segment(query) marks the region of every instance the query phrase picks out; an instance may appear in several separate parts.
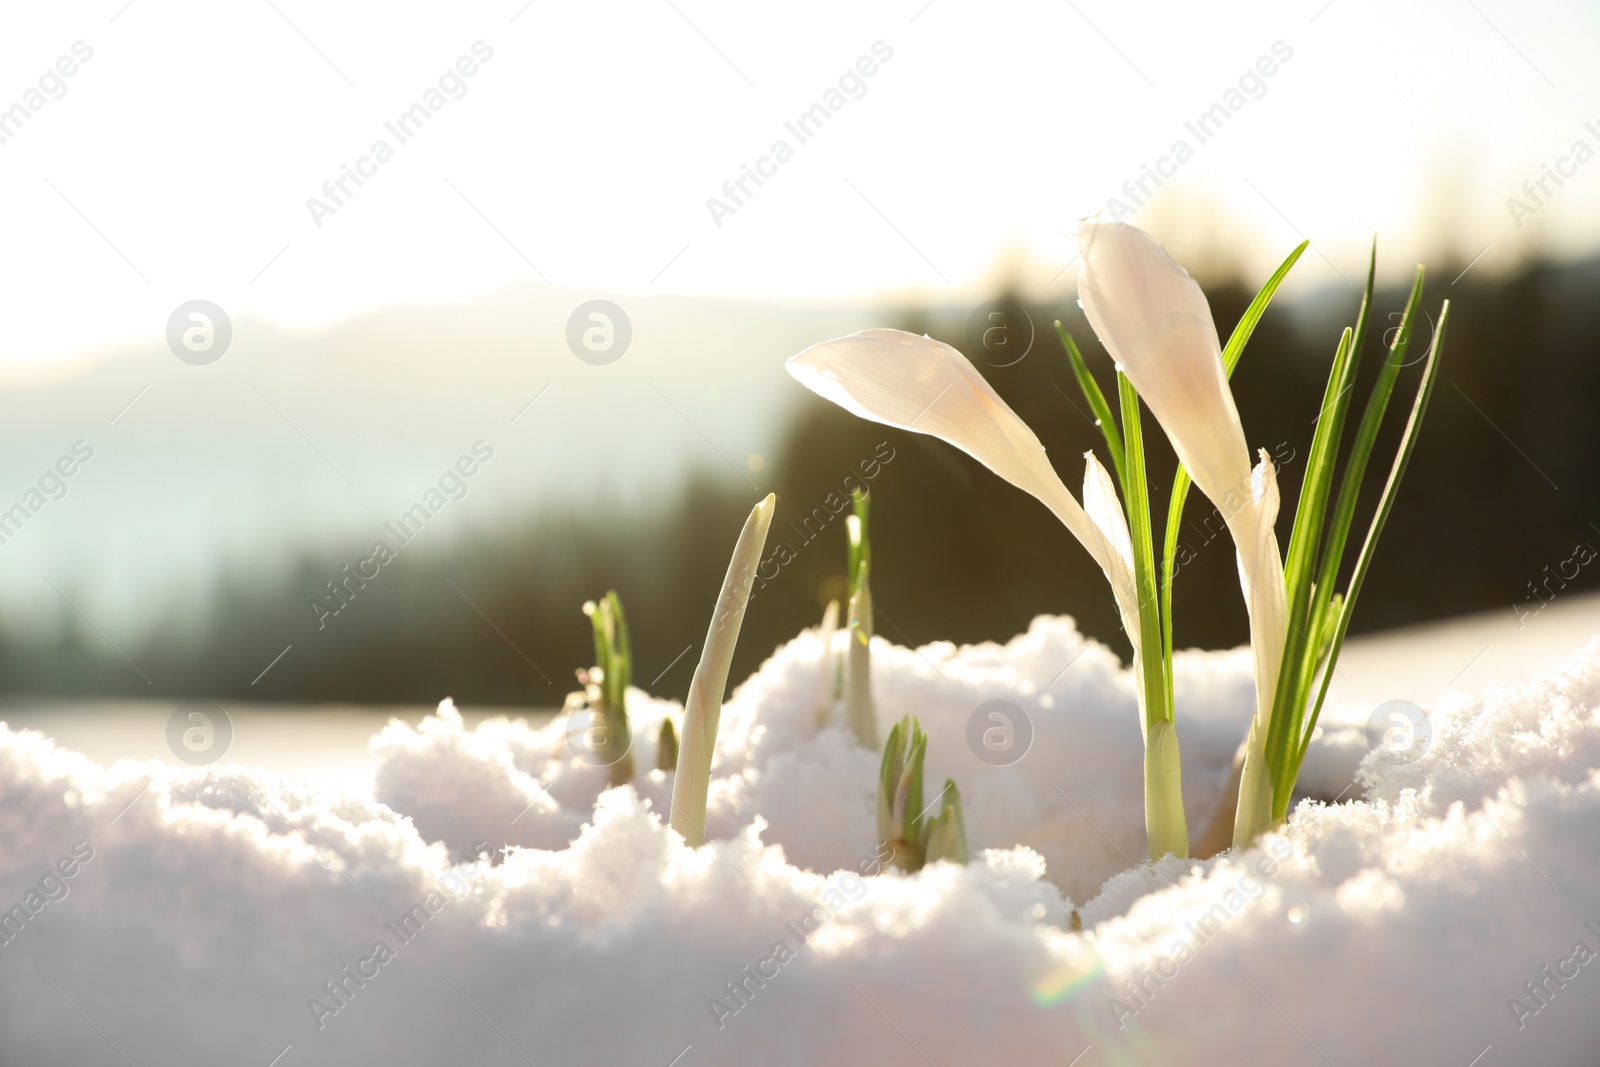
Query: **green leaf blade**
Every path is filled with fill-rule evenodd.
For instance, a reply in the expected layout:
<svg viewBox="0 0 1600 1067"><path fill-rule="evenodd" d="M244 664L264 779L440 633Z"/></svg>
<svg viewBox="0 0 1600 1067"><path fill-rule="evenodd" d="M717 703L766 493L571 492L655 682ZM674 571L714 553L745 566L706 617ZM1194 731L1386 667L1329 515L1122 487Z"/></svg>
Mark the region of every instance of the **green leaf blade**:
<svg viewBox="0 0 1600 1067"><path fill-rule="evenodd" d="M1072 337L1058 319L1054 325L1067 351L1075 376L1080 388L1094 413L1097 425L1107 443L1119 484L1126 484L1124 445L1110 407L1098 384L1088 370L1085 362Z"/></svg>
<svg viewBox="0 0 1600 1067"><path fill-rule="evenodd" d="M1299 747L1299 761L1303 761L1310 737L1320 713L1347 632L1355 604L1375 552L1377 542L1391 512L1400 483L1409 464L1436 383L1445 341L1450 305L1448 299L1443 305L1421 382L1377 510L1370 524L1339 614L1338 625L1332 638L1320 687Z"/></svg>

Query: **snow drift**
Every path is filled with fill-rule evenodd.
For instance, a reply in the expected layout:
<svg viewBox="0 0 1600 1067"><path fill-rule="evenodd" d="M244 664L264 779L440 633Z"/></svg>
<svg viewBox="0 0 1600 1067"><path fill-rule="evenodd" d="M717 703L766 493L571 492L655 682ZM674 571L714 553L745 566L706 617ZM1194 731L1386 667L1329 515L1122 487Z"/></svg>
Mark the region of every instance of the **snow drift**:
<svg viewBox="0 0 1600 1067"><path fill-rule="evenodd" d="M1131 682L1108 649L1080 637L1068 619L1042 619L1006 646L900 648L875 640L874 681L882 721L916 713L929 734L929 779L956 778L966 802L972 864L936 864L911 877L879 872L871 812L877 756L854 747L838 719L816 721L825 679L817 634L803 634L777 652L725 707L707 819L712 844L693 851L662 825L672 775L652 770L654 725L675 706L633 693L636 782L601 794L604 773L571 756L558 723L540 730L498 719L468 733L448 702L417 731L394 723L373 741L381 760L375 799L329 797L245 767L98 766L39 737L0 727L0 910L0 1062L177 1064L700 1064L1243 1063L1594 1063L1600 1041L1600 642L1530 682L1447 696L1432 708L1433 747L1410 765L1364 754L1363 708L1331 721L1307 765L1307 792L1343 803L1300 802L1285 829L1245 855L1143 865L1139 740ZM1252 705L1249 655L1239 652L1179 656L1176 687L1189 821L1198 828L1215 810ZM966 740L975 710L1005 700L1025 717L1032 742L1009 767L984 762Z"/></svg>

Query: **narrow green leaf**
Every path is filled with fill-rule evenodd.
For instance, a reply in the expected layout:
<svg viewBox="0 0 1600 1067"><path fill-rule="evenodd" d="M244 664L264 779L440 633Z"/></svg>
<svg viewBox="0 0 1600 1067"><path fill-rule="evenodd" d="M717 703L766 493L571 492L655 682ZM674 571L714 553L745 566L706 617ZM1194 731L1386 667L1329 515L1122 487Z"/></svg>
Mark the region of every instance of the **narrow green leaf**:
<svg viewBox="0 0 1600 1067"><path fill-rule="evenodd" d="M892 727L884 748L880 765L877 801L877 825L880 842L884 843L892 841L895 835L893 821L893 803L903 767L903 756L906 736L910 728L909 717L903 719Z"/></svg>
<svg viewBox="0 0 1600 1067"><path fill-rule="evenodd" d="M1300 744L1297 766L1303 761L1310 736L1321 710L1351 618L1355 604L1383 529L1393 505L1402 478L1409 463L1437 378L1440 356L1443 352L1450 303L1447 299L1442 308L1433 343L1404 433L1381 498L1378 509L1370 525L1355 567L1349 588L1344 597L1321 685Z"/></svg>
<svg viewBox="0 0 1600 1067"><path fill-rule="evenodd" d="M1325 612L1332 585L1323 587L1319 598L1312 576L1320 557L1325 557L1327 506L1373 303L1376 241L1369 252L1369 269L1355 328L1344 331L1330 374L1306 466L1284 571L1289 616L1270 725L1264 748L1265 768L1272 781L1272 810L1286 809L1296 772L1293 756L1304 719L1312 669L1321 650Z"/></svg>
<svg viewBox="0 0 1600 1067"><path fill-rule="evenodd" d="M1107 443L1119 484L1126 484L1126 475L1123 443L1110 408L1098 384L1088 370L1085 361L1069 333L1057 319L1055 327L1068 353L1076 379L1095 416L1096 422Z"/></svg>
<svg viewBox="0 0 1600 1067"><path fill-rule="evenodd" d="M1271 301L1281 283L1309 245L1309 241L1303 241L1286 258L1264 284L1241 317L1223 350L1223 359L1226 372L1230 377L1243 353L1244 348Z"/></svg>
<svg viewBox="0 0 1600 1067"><path fill-rule="evenodd" d="M858 743L869 751L878 747L876 713L871 686L871 641L874 631L874 619L870 586L870 565L864 561L860 565L859 582L849 599L847 621L848 628L845 658L845 696L846 720Z"/></svg>
<svg viewBox="0 0 1600 1067"><path fill-rule="evenodd" d="M1181 796L1181 776L1171 698L1172 686L1170 657L1163 654L1164 638L1158 602L1139 396L1125 374L1118 372L1127 476L1123 486L1124 503L1130 530L1140 629L1140 663L1145 704L1145 812L1150 855L1153 860L1170 853L1184 858L1188 853L1188 836Z"/></svg>
<svg viewBox="0 0 1600 1067"><path fill-rule="evenodd" d="M613 662L607 673L607 682L612 691L611 698L623 719L626 723L626 691L631 682L631 645L628 627L620 598L615 590L607 592L606 600L610 610L613 645Z"/></svg>
<svg viewBox="0 0 1600 1067"><path fill-rule="evenodd" d="M1172 709L1165 697L1170 688L1167 673L1170 665L1162 652L1161 639L1162 631L1156 587L1148 489L1143 446L1140 400L1131 382L1120 370L1117 375L1125 452L1126 474L1122 485L1125 509L1130 532L1141 636L1140 656L1145 697L1146 736L1154 722L1171 720Z"/></svg>
<svg viewBox="0 0 1600 1067"><path fill-rule="evenodd" d="M1303 726L1318 663L1323 658L1323 634L1330 645L1334 623L1328 613L1341 614L1343 608L1333 608L1334 590L1367 466L1399 373L1405 361L1421 302L1424 272L1419 265L1400 325L1369 397L1341 481L1340 490L1328 526L1307 622L1307 635L1317 635L1318 641L1308 641L1300 650L1294 680L1296 688L1291 696L1294 719L1286 735L1279 739L1284 760L1275 766L1274 811L1284 813L1299 769L1304 738L1314 726Z"/></svg>
<svg viewBox="0 0 1600 1067"><path fill-rule="evenodd" d="M1319 638L1317 644L1317 656L1312 675L1326 663L1343 600L1343 595L1335 592L1323 611Z"/></svg>
<svg viewBox="0 0 1600 1067"><path fill-rule="evenodd" d="M947 779L941 793L939 814L929 821L924 830L924 862L929 863L944 860L964 865L968 860L964 820L960 796L953 780Z"/></svg>
<svg viewBox="0 0 1600 1067"><path fill-rule="evenodd" d="M864 564L870 564L870 544L868 519L869 495L859 489L851 489L853 514L847 518L846 526L849 541L847 575L852 589L859 588L861 571Z"/></svg>
<svg viewBox="0 0 1600 1067"><path fill-rule="evenodd" d="M1356 354L1352 351L1353 331L1347 327L1341 337L1327 382L1305 470L1284 569L1286 593L1289 616L1265 747L1266 760L1274 785L1273 797L1277 801L1284 767L1289 760L1303 712L1294 708L1294 697L1300 686L1296 671L1308 646L1315 644L1310 616L1312 568L1320 546L1325 516L1357 362Z"/></svg>
<svg viewBox="0 0 1600 1067"><path fill-rule="evenodd" d="M923 781L927 739L916 719L912 719L912 738L908 747L905 767L902 773L900 787L895 800L898 837L902 841L920 843L923 800Z"/></svg>

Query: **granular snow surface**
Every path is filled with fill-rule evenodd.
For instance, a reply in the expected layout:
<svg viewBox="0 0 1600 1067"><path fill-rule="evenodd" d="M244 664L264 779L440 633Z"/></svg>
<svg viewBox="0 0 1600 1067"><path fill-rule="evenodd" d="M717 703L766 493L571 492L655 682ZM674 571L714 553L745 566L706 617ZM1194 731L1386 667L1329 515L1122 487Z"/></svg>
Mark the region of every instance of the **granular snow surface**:
<svg viewBox="0 0 1600 1067"><path fill-rule="evenodd" d="M1431 706L1432 746L1410 764L1367 750L1366 708L1329 708L1302 779L1303 799L1284 828L1245 854L1144 865L1140 742L1131 680L1110 650L1080 636L1069 619L1042 618L1006 646L900 648L875 638L872 673L882 734L900 714L917 714L929 734L928 781L954 777L962 790L973 862L906 875L878 870L873 811L878 756L855 746L835 705L816 712L830 680L815 631L784 645L725 705L707 810L711 844L693 851L663 824L673 776L654 769L656 727L679 706L631 692L636 779L618 789L569 750L561 719L539 729L500 718L469 732L448 700L416 730L394 722L372 741L379 764L374 798L335 797L246 766L185 769L123 761L106 769L31 732L0 732L0 1045L0 1064L643 1064L1289 1064L1596 1064L1600 1049L1600 640L1530 681L1444 695ZM1244 651L1180 654L1175 687L1191 837L1216 813L1252 704L1249 655ZM978 741L997 708L1025 746L1006 767Z"/></svg>

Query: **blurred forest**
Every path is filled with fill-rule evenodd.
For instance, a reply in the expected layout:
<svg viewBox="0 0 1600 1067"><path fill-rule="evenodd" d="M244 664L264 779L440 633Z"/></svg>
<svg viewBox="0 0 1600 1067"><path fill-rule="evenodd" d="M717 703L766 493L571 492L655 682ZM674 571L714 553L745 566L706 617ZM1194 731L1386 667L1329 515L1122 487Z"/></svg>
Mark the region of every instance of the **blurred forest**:
<svg viewBox="0 0 1600 1067"><path fill-rule="evenodd" d="M368 557L371 545L353 543L272 574L241 571L218 577L201 640L157 635L129 655L152 681L147 687L90 628L69 628L44 647L17 633L0 642L0 675L8 692L431 704L446 695L473 705L556 707L592 654L590 627L579 605L613 587L622 596L632 628L635 682L661 695L681 697L688 686L735 537L748 508L769 488L779 495L768 555L783 539L795 556L757 589L731 676L742 680L778 645L819 620L826 600L844 590L844 521L806 519L870 470L878 632L896 643L1004 641L1041 613L1071 613L1083 629L1127 656L1108 588L1085 552L1042 506L942 442L860 421L796 387L792 422L752 489L718 464L691 477L674 504L659 511L547 512L492 533L418 542L320 628L309 603L344 566ZM1442 298L1455 305L1444 366L1420 442L1354 619L1358 633L1475 611L1529 609L1563 589L1600 585L1595 567L1551 580L1579 543L1600 543L1600 487L1592 476L1600 457L1600 260L1571 264L1528 264L1511 278L1451 280L1465 264L1433 264L1423 304L1435 318ZM1278 455L1285 506L1279 536L1286 543L1306 451L1339 332L1355 318L1360 293L1355 286L1295 305L1275 305L1258 328L1233 382L1249 443ZM1010 313L1031 320L1036 337L1025 358L1004 367L974 360L1045 444L1069 488L1080 488L1084 450L1105 451L1050 324L1059 317L1074 334L1108 393L1113 390L1110 364L1075 305L1022 306ZM1196 558L1179 572L1174 595L1178 647L1231 647L1248 638L1232 548L1198 490L1190 496L1182 539ZM1410 405L1431 332L1425 324L1392 405L1356 529L1363 531ZM1406 294L1381 290L1355 396L1363 401ZM1158 546L1174 460L1153 419L1146 418ZM931 333L973 355L964 307L893 324ZM1224 339L1253 295L1254 284L1206 286ZM294 651L256 684L249 681L291 641Z"/></svg>

